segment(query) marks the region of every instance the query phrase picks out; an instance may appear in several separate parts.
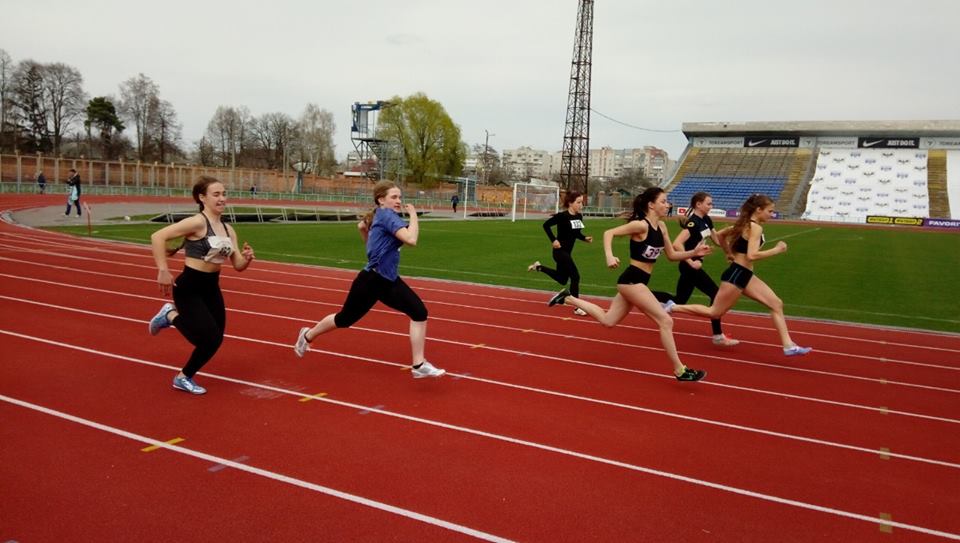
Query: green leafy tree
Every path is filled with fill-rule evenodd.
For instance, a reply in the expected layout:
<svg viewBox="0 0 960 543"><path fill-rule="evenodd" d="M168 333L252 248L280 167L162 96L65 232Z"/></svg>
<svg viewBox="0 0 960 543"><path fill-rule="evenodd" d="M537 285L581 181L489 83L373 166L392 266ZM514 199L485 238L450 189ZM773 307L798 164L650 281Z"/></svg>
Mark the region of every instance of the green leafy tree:
<svg viewBox="0 0 960 543"><path fill-rule="evenodd" d="M461 174L468 147L461 141L460 128L452 120L440 103L430 99L424 93L418 93L405 98L395 97L389 101L390 105L382 110L378 120L378 136L386 140L398 143L409 181L425 185L435 184L441 176L456 176Z"/></svg>
<svg viewBox="0 0 960 543"><path fill-rule="evenodd" d="M94 128L98 131L102 158L109 160L117 158L118 146L114 144L113 134L122 132L125 127L118 115L114 104L109 98L100 96L90 100L86 108L86 117L84 124L89 138Z"/></svg>

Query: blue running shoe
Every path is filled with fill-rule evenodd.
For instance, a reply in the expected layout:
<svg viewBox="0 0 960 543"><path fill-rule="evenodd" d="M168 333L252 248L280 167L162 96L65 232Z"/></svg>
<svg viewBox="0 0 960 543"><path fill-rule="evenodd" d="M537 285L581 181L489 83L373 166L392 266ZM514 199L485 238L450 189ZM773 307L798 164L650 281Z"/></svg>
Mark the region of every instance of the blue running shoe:
<svg viewBox="0 0 960 543"><path fill-rule="evenodd" d="M812 347L801 347L797 345L792 346L784 349L784 356L801 356L806 354L812 351Z"/></svg>
<svg viewBox="0 0 960 543"><path fill-rule="evenodd" d="M171 324L167 318L168 313L174 310L175 306L171 303L165 303L160 310L150 321L148 327L149 333L154 336L158 334L161 329L171 326Z"/></svg>
<svg viewBox="0 0 960 543"><path fill-rule="evenodd" d="M173 388L197 395L201 395L206 393L206 389L198 385L190 378L185 376L181 377L179 375L174 377L172 384Z"/></svg>

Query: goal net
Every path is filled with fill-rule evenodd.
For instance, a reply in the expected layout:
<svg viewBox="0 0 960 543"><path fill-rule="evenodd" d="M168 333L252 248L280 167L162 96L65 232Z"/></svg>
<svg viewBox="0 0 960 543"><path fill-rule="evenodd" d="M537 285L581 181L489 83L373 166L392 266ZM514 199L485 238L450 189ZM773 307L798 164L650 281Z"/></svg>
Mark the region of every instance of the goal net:
<svg viewBox="0 0 960 543"><path fill-rule="evenodd" d="M526 219L529 214L539 216L546 214L556 214L559 210L559 186L553 185L544 185L528 183L515 183L513 190L511 220Z"/></svg>

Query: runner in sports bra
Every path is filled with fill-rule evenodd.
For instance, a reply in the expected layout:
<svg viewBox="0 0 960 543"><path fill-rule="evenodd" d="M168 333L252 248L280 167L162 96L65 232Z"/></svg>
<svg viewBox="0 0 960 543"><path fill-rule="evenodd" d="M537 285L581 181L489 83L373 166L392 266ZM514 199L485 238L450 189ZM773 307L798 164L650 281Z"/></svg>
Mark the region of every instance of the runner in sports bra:
<svg viewBox="0 0 960 543"><path fill-rule="evenodd" d="M200 208L200 213L158 230L151 237L153 253L158 269L158 282L163 296L172 293L174 303L165 303L149 323L149 332L154 336L161 330L172 325L195 347L183 369L173 378L173 388L194 394L204 394L207 390L194 382L194 376L215 355L223 340L225 329L225 304L219 284L220 267L228 259L236 271L244 271L254 259L254 251L246 242L238 252L236 235L232 228L221 220L226 207L226 191L223 184L213 177L201 176L193 187L193 196ZM166 243L177 238L185 238L181 246L185 249L184 269L174 282L168 267L167 257L179 250L167 251Z"/></svg>
<svg viewBox="0 0 960 543"><path fill-rule="evenodd" d="M579 308L607 327L613 327L623 320L634 306L658 324L661 342L672 364L674 377L681 381L698 381L706 375L706 371L687 368L680 360L673 335L673 320L647 286L656 260L663 251L669 259L675 261L708 254L711 250L703 244L689 251L676 251L671 244L666 225L662 220L670 208L666 194L661 188L655 187L646 190L634 199L632 215L626 224L605 231L603 236L607 267L614 269L620 267L620 259L613 255L612 240L618 236L630 236L630 264L617 280L617 293L607 311L592 303L573 296L564 289L550 300L549 305L568 304Z"/></svg>
<svg viewBox="0 0 960 543"><path fill-rule="evenodd" d="M730 310L742 294L762 304L768 308L782 344L784 355L789 356L806 355L813 348L798 346L792 339L788 331L783 309L783 302L767 284L753 273L753 262L787 252L787 243L780 241L771 249L761 250L765 241L762 225L774 216L774 206L772 198L762 194L754 194L745 201L740 210L739 216L735 224L721 232L729 246L728 253L733 261L721 277L721 284L711 306L697 305L677 305L672 307L672 312L689 313L713 319L719 319Z"/></svg>

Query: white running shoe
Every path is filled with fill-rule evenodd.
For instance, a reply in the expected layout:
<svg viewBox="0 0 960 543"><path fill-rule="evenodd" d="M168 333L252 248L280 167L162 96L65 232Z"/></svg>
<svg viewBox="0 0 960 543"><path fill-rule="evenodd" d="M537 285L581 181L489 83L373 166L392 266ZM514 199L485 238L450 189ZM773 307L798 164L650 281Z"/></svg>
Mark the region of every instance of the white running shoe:
<svg viewBox="0 0 960 543"><path fill-rule="evenodd" d="M413 378L428 378L426 377L434 378L439 377L445 374L445 370L434 367L430 362L425 360L417 367L412 367L411 371Z"/></svg>
<svg viewBox="0 0 960 543"><path fill-rule="evenodd" d="M297 340L293 348L296 354L301 359L309 349L309 344L307 340L306 335L310 328L308 327L304 327L300 329Z"/></svg>
<svg viewBox="0 0 960 543"><path fill-rule="evenodd" d="M669 314L672 312L672 308L677 304L672 300L668 300L667 302L661 303L661 305L665 311Z"/></svg>
<svg viewBox="0 0 960 543"><path fill-rule="evenodd" d="M797 345L792 346L784 349L784 355L789 356L798 356L805 355L812 351L812 347L801 347Z"/></svg>
<svg viewBox="0 0 960 543"><path fill-rule="evenodd" d="M532 264L527 267L528 272L533 272L538 270L541 265L540 261L536 261Z"/></svg>
<svg viewBox="0 0 960 543"><path fill-rule="evenodd" d="M739 344L739 341L735 339L729 337L724 334L718 334L713 336L712 341L714 345L721 346L734 346Z"/></svg>
<svg viewBox="0 0 960 543"><path fill-rule="evenodd" d="M576 308L575 310L574 308L573 314L579 316L586 316L587 312L580 308Z"/></svg>

